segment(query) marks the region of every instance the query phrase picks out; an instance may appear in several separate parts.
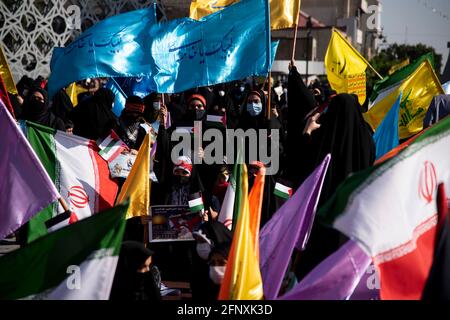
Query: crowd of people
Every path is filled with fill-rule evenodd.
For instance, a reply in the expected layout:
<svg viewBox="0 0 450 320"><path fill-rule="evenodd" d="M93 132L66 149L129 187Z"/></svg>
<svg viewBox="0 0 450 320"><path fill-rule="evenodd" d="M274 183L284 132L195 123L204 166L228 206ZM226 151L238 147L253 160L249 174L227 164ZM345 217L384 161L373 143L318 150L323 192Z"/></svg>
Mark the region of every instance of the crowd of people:
<svg viewBox="0 0 450 320"><path fill-rule="evenodd" d="M143 244L145 226L138 217L128 220L126 234L110 299L160 300L161 278L189 282L193 300L207 301L216 299L224 274L233 234L225 225L217 220L223 203L233 167L225 160L217 165L194 164L193 156L199 149L180 156L175 164L170 159L173 146L171 135L177 127L193 127L195 121L202 121L204 128L208 128L207 115L226 116L226 129L277 129L281 135L278 144L280 169L276 175L266 177L261 218L261 229L286 200L275 196L273 190L278 181L295 191L328 154L332 156L319 201L319 207L328 200L341 182L352 173L374 165L376 152L372 129L363 118L364 107L359 104L357 95L337 94L319 83L306 86L296 67L291 65L287 83L277 82L269 88L267 82L241 81L194 89L186 92L162 96L154 92L144 97L127 96L125 107L118 118L113 111L115 97L112 91L103 87L104 79L95 79L78 98L78 105L74 106L65 90L61 90L50 100L42 80L23 77L17 85L19 94L10 96L17 119L25 120L101 142L114 130L129 149L138 151L147 133L143 125L159 121L156 152L153 163L157 182L152 183L150 205L188 205L189 195L200 192L206 209L201 227L193 233L196 242ZM291 265L297 280L301 279L319 263L338 249L345 240L343 234L314 222L312 233L301 263ZM246 161L249 168L249 190L262 163ZM167 119L170 114L171 126L167 127ZM268 100L269 89L272 96Z"/></svg>

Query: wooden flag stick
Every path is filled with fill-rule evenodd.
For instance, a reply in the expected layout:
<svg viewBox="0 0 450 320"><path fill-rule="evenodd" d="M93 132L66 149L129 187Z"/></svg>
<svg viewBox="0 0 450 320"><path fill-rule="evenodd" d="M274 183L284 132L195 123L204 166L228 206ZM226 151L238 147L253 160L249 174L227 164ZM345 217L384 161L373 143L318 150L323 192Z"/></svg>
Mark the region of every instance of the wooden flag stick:
<svg viewBox="0 0 450 320"><path fill-rule="evenodd" d="M294 31L293 44L292 57L291 61L295 61L296 44L297 40L298 26L300 11L300 0L299 0L297 13L296 17L296 21L294 25Z"/></svg>
<svg viewBox="0 0 450 320"><path fill-rule="evenodd" d="M63 198L61 196L58 200L62 207L63 207L64 211L64 212L69 211L70 211L70 210L67 204Z"/></svg>

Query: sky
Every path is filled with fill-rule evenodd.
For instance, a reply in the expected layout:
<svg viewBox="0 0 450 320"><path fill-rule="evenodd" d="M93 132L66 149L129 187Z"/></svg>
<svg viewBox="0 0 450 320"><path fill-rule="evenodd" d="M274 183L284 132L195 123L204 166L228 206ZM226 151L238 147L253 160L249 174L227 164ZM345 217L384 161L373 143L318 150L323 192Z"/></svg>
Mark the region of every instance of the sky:
<svg viewBox="0 0 450 320"><path fill-rule="evenodd" d="M450 0L382 0L381 24L384 29L384 33L387 37L388 44L395 43L406 43L411 44L422 43L434 47L437 52L443 55L443 68L447 61L449 50L446 45L450 40ZM447 18L440 16L445 14Z"/></svg>

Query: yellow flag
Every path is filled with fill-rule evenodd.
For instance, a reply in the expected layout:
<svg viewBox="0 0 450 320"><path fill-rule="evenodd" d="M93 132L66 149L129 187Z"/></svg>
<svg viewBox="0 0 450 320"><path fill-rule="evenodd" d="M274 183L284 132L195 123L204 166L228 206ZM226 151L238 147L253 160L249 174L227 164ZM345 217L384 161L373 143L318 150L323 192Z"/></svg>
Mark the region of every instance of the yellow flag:
<svg viewBox="0 0 450 320"><path fill-rule="evenodd" d="M263 290L262 279L254 241L254 235L252 231L249 205L247 167L243 163L242 176L240 210L235 230L225 273L222 283L219 295L219 300L261 300L263 297Z"/></svg>
<svg viewBox="0 0 450 320"><path fill-rule="evenodd" d="M88 91L88 90L82 87L77 85L76 83L72 83L69 87L66 88L66 92L68 95L74 107L78 105L78 94Z"/></svg>
<svg viewBox="0 0 450 320"><path fill-rule="evenodd" d="M16 87L5 56L1 47L0 45L0 75L4 81L6 86L7 91L13 94L18 94Z"/></svg>
<svg viewBox="0 0 450 320"><path fill-rule="evenodd" d="M270 18L272 31L273 30L289 28L293 28L298 23L298 19L300 4L301 0L270 0L271 17ZM235 3L239 2L239 0L192 0L190 8L190 18L198 20L205 16L220 10Z"/></svg>
<svg viewBox="0 0 450 320"><path fill-rule="evenodd" d="M399 139L406 139L419 132L423 129L423 120L426 114L428 108L434 96L445 93L429 61L425 60L411 75L402 82L396 86L386 90L379 95L368 112L364 114L364 118L371 126L375 131L387 113L394 104L400 93L403 92L403 98L401 102L399 121Z"/></svg>
<svg viewBox="0 0 450 320"><path fill-rule="evenodd" d="M123 203L130 196L130 203L126 218L127 219L135 217L148 215L148 211L150 199L150 183L149 179L150 165L150 135L147 134L139 150L138 154L131 170L117 198L116 203L117 204Z"/></svg>
<svg viewBox="0 0 450 320"><path fill-rule="evenodd" d="M410 63L410 62L409 58L406 59L397 64L392 66L389 71L388 74L391 75L397 71L409 65Z"/></svg>
<svg viewBox="0 0 450 320"><path fill-rule="evenodd" d="M355 94L358 96L360 104L364 104L366 97L366 70L369 64L363 56L342 36L340 32L333 30L332 34L325 58L325 67L328 80L333 90L335 90L338 94L343 93Z"/></svg>

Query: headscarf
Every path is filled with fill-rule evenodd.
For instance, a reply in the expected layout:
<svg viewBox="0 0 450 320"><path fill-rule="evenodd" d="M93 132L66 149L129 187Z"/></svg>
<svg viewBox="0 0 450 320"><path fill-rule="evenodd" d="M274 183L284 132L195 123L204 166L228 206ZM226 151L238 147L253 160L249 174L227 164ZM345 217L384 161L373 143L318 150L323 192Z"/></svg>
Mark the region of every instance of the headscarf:
<svg viewBox="0 0 450 320"><path fill-rule="evenodd" d="M160 292L152 272L138 273L137 271L149 257L153 255L153 251L145 247L142 243L134 241L124 241L122 245L112 289L110 298L113 300L160 300Z"/></svg>
<svg viewBox="0 0 450 320"><path fill-rule="evenodd" d="M110 89L100 88L93 96L79 103L77 107L71 112L71 117L74 124L74 134L90 139L95 140L106 137L110 133L111 129L117 128L117 119L112 111L112 107L115 97L114 93Z"/></svg>
<svg viewBox="0 0 450 320"><path fill-rule="evenodd" d="M52 99L51 109L56 116L60 118L66 123L69 121L69 115L73 110L73 106L72 102L64 89L61 89L56 93Z"/></svg>
<svg viewBox="0 0 450 320"><path fill-rule="evenodd" d="M326 155L331 153L331 159L323 185L319 202L319 207L325 203L334 193L339 185L352 173L365 169L373 165L375 158L375 144L372 137L373 132L363 118L360 105L357 96L348 94L340 94L332 99L327 111L319 120L321 127L315 132L316 138L306 154L315 158L315 163L308 169L310 174L322 162ZM297 277L301 278L307 274L323 260L338 249L342 236L336 230L322 226L319 221L315 221L311 233L307 248L302 254L302 262L298 266L296 272Z"/></svg>
<svg viewBox="0 0 450 320"><path fill-rule="evenodd" d="M155 122L158 118L159 114L158 110L155 110L153 106L153 102L157 99L158 96L156 92L152 92L152 93L144 97L143 101L145 106L143 117L147 122L151 123Z"/></svg>
<svg viewBox="0 0 450 320"><path fill-rule="evenodd" d="M54 115L50 110L49 105L48 96L47 92L43 89L38 87L33 87L30 91L25 102L22 107L22 113L21 117L22 119L37 123L45 126L59 130L65 131L65 126L63 121L59 118ZM32 95L37 92L41 93L44 98L44 102L36 101Z"/></svg>
<svg viewBox="0 0 450 320"><path fill-rule="evenodd" d="M361 111L361 107L356 96L348 94L340 94L332 99L325 115L320 118L321 126L319 133L315 168L321 163L327 154L331 153L331 160L326 178L322 190L321 203L327 200L334 192L340 183L344 181L350 174L370 167L375 162L375 145L372 135L373 133L369 126L364 119Z"/></svg>
<svg viewBox="0 0 450 320"><path fill-rule="evenodd" d="M222 223L217 221L212 220L206 222L202 224L197 232L195 232L195 235L205 238L205 236L212 246L212 247L216 247L222 245L230 245L232 241L232 237L233 235L231 231Z"/></svg>
<svg viewBox="0 0 450 320"><path fill-rule="evenodd" d="M450 114L450 95L439 95L435 96L431 102L426 115L424 119L423 123L424 129L436 123L445 117Z"/></svg>
<svg viewBox="0 0 450 320"><path fill-rule="evenodd" d="M266 118L265 116L267 112L267 103L265 95L262 91L258 90L254 90L249 92L244 100L242 107L241 105L242 112L237 127L244 130L253 129L266 129ZM260 97L262 105L262 110L260 114L254 117L251 116L246 107L248 98L252 94L256 94Z"/></svg>

